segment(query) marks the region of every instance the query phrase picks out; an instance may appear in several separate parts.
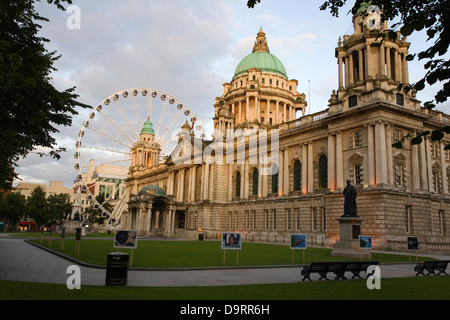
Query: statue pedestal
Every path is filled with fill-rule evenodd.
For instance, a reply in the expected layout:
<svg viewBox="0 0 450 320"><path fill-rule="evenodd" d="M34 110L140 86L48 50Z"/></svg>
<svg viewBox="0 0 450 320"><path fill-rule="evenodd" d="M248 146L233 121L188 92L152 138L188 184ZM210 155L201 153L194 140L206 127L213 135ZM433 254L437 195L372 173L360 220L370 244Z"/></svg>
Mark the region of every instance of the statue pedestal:
<svg viewBox="0 0 450 320"><path fill-rule="evenodd" d="M357 216L342 216L336 220L339 221L339 241L335 245L334 249L331 253L331 256L338 256L356 258L369 258L370 255L368 251L359 249L358 236L361 235L361 226L363 219Z"/></svg>

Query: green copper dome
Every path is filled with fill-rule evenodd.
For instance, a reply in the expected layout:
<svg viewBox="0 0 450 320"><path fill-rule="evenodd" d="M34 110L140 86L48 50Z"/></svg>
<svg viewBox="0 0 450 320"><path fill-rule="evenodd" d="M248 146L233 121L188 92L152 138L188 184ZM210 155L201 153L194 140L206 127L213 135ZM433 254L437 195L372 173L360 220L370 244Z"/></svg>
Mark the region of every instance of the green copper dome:
<svg viewBox="0 0 450 320"><path fill-rule="evenodd" d="M256 51L247 56L240 62L235 71L234 78L238 76L246 73L249 69L256 68L261 70L264 72L277 74L287 78L287 73L283 64L278 58L269 52L261 51Z"/></svg>
<svg viewBox="0 0 450 320"><path fill-rule="evenodd" d="M144 124L143 128L141 132L141 134L153 134L154 136L155 132L154 131L152 122L149 120L147 120Z"/></svg>
<svg viewBox="0 0 450 320"><path fill-rule="evenodd" d="M265 34L261 28L258 34L254 45L253 52L244 58L238 65L235 71L234 78L235 78L248 72L249 69L255 68L259 69L263 72L271 73L283 76L287 79L287 74L285 68L283 64L277 57L270 53Z"/></svg>
<svg viewBox="0 0 450 320"><path fill-rule="evenodd" d="M138 194L141 195L149 194L150 195L166 195L166 193L163 189L158 186L152 185L148 186L147 186L140 190Z"/></svg>
<svg viewBox="0 0 450 320"><path fill-rule="evenodd" d="M362 2L359 9L357 10L357 14L365 11L372 5L372 1L364 1L366 2Z"/></svg>

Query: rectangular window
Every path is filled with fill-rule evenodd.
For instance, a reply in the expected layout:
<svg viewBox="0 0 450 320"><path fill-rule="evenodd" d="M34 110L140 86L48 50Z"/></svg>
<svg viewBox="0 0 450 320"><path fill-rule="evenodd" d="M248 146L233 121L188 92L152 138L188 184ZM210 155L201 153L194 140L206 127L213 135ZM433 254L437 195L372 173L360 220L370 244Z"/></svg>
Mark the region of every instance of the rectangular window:
<svg viewBox="0 0 450 320"><path fill-rule="evenodd" d="M395 166L395 184L397 187L401 187L404 185L403 169L403 165L401 164L396 163Z"/></svg>
<svg viewBox="0 0 450 320"><path fill-rule="evenodd" d="M323 213L322 218L323 222L322 220L323 224L323 231L326 231L327 229L327 225L326 210L324 207L322 211Z"/></svg>
<svg viewBox="0 0 450 320"><path fill-rule="evenodd" d="M433 184L433 191L437 193L441 192L440 183L439 184L440 177L439 172L433 172L432 176Z"/></svg>
<svg viewBox="0 0 450 320"><path fill-rule="evenodd" d="M398 93L396 96L396 101L398 105L404 106L404 96L402 94Z"/></svg>
<svg viewBox="0 0 450 320"><path fill-rule="evenodd" d="M349 108L350 108L354 107L358 105L358 96L356 95L349 97Z"/></svg>
<svg viewBox="0 0 450 320"><path fill-rule="evenodd" d="M362 173L361 164L357 164L355 165L354 166L354 181L355 185L362 185Z"/></svg>
<svg viewBox="0 0 450 320"><path fill-rule="evenodd" d="M361 131L357 131L353 132L353 148L356 148L361 146L362 145L361 136Z"/></svg>

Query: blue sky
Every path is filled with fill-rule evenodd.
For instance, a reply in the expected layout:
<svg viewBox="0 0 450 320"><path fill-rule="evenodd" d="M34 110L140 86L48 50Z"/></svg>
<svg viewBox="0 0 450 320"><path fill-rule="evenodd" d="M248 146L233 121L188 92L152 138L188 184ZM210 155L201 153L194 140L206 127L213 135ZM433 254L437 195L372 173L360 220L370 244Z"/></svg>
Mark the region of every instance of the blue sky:
<svg viewBox="0 0 450 320"><path fill-rule="evenodd" d="M264 0L253 9L247 8L245 0L97 0L74 0L73 4L80 8L80 29L69 30L66 23L70 14L58 10L44 1L37 5L39 12L51 21L43 24L42 34L51 40L47 48L63 55L56 65L58 71L53 74L53 85L62 90L76 85L80 101L94 106L116 92L129 88L144 87L162 90L182 100L203 122L207 128L211 129L215 98L223 94L223 84L230 81L239 62L252 51L253 44L260 27L265 31L271 53L275 55L284 63L289 79L298 79L298 90L305 93L310 104L309 112L314 113L326 109L332 90L337 88L337 65L334 52L339 36L354 33L348 6L343 8L339 18L332 17L328 11L319 11L323 0ZM74 145L82 123L88 115L88 111L80 109L80 115L74 118L73 126L61 128L57 138L59 147L64 147L68 150L59 162L32 155L20 161L17 171L24 182L38 182L48 184L49 180L65 181L66 187L71 187L76 174L73 168ZM410 83L416 82L424 75L423 64L416 61L410 64ZM412 43L410 52L417 52L426 46L426 38L422 33L408 38ZM419 94L418 98L423 101L431 99L438 88L430 88Z"/></svg>

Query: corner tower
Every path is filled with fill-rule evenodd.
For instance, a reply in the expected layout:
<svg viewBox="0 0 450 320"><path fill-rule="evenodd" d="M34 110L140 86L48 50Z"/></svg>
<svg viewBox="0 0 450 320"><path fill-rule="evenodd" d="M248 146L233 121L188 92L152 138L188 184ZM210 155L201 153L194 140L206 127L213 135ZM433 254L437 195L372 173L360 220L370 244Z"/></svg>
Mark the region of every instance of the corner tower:
<svg viewBox="0 0 450 320"><path fill-rule="evenodd" d="M389 33L387 22L383 22L381 16L382 10L368 2L364 2L353 17L354 33L339 39L335 54L338 61L339 86L338 90L333 92L330 102L330 113L341 112L353 107L365 104L373 100L382 100L415 109L419 108L419 104L415 97L415 92L405 92L399 85L409 85L409 77L407 56L410 44L399 32Z"/></svg>
<svg viewBox="0 0 450 320"><path fill-rule="evenodd" d="M216 98L214 123L215 129L224 134L226 129L240 128L244 129L249 128L257 129L262 127L269 128L297 119L297 112L305 113L306 103L305 94L297 92L298 81L294 79L289 80L283 63L274 55L270 53L269 46L264 32L261 28L256 37L252 53L247 56L238 64L231 83L224 83L224 94L220 97Z"/></svg>
<svg viewBox="0 0 450 320"><path fill-rule="evenodd" d="M132 164L130 170L130 172L142 171L148 168L150 168L158 165L161 151L159 144L155 140L155 134L152 123L149 118L144 124L140 134L140 139L133 146L131 150L132 156Z"/></svg>

